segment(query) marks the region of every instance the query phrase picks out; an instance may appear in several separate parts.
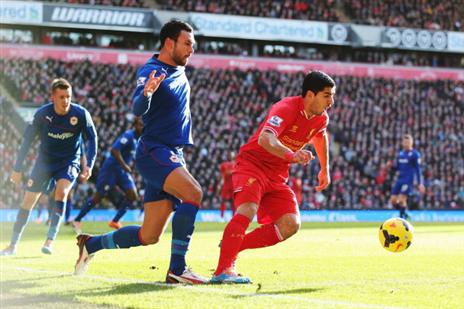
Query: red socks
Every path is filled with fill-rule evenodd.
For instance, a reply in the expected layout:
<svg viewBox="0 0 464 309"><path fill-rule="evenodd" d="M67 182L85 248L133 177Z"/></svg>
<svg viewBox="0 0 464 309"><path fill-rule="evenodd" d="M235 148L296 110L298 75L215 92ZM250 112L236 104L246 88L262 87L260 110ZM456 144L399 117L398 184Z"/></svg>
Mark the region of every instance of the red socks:
<svg viewBox="0 0 464 309"><path fill-rule="evenodd" d="M220 256L217 268L214 275L218 275L228 268L231 267L236 258L245 236L245 232L250 222L249 218L245 216L240 214L236 214L227 225L224 231L221 245Z"/></svg>
<svg viewBox="0 0 464 309"><path fill-rule="evenodd" d="M245 235L244 239L242 243L239 251L242 251L246 249L252 249L272 246L283 240L282 236L280 234L276 225L272 224L268 224L260 227Z"/></svg>

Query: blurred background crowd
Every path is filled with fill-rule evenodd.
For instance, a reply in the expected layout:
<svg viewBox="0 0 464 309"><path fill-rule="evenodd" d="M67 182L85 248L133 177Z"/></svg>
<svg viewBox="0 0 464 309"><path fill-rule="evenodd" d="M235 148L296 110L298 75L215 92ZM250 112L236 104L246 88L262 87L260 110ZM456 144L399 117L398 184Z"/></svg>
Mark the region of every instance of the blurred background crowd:
<svg viewBox="0 0 464 309"><path fill-rule="evenodd" d="M421 81L394 79L377 79L366 77L334 76L337 86L335 104L329 112L331 119L330 125L332 186L324 193L316 193L318 163L315 161L306 167L296 166L292 167L292 175L301 179L303 184L301 209L361 209L386 208L394 173L392 165L403 134L410 133L415 136L415 146L423 154L423 168L427 191L424 197L414 196L411 204L425 208L458 208L464 205L464 105L464 82L448 81ZM199 181L205 191L204 208L215 208L219 206L218 184L220 180L219 165L231 150L237 152L264 118L269 106L285 96L299 95L304 73L285 73L274 71L209 69L188 67L187 72L192 88L191 105L194 127L195 147L186 149L186 158L192 173ZM71 81L74 87L74 100L87 108L93 117L99 136L99 153L94 172L94 179L114 139L130 126L133 119L131 115L131 97L134 86L135 66L91 63L86 61L64 62L50 59L44 60L0 59L0 67L4 73L0 81L16 94L15 100L40 105L47 101L51 78L61 76ZM10 124L6 113L2 112L0 149L2 153L2 189L11 192L11 186L7 184L7 177L13 164L21 134ZM1 194L8 197L9 201L1 201L5 208L19 202L17 194ZM89 191L78 195L80 199L92 193L91 182L83 187ZM138 175L139 189L143 186Z"/></svg>

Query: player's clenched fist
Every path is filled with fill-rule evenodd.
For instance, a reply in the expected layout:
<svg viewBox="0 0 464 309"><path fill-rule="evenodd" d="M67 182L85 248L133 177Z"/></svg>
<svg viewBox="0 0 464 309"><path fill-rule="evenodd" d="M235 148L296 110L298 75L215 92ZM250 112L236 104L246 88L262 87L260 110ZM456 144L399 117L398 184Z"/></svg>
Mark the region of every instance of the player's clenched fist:
<svg viewBox="0 0 464 309"><path fill-rule="evenodd" d="M299 150L295 152L288 152L286 155L287 160L291 163L296 163L305 165L309 163L310 161L314 159L314 157L311 151L305 150Z"/></svg>
<svg viewBox="0 0 464 309"><path fill-rule="evenodd" d="M145 85L144 90L144 96L148 97L152 95L158 88L161 83L164 79L165 78L165 74L161 74L160 76L156 77L155 78L156 70L153 70L150 74L149 78Z"/></svg>

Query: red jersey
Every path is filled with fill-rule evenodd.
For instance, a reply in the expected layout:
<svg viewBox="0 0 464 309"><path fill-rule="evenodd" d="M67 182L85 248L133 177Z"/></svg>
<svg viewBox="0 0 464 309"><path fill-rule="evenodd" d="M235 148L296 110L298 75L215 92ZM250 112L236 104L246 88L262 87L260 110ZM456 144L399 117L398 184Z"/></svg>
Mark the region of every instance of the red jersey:
<svg viewBox="0 0 464 309"><path fill-rule="evenodd" d="M234 161L226 161L220 164L220 172L222 176L223 180L223 185L222 190L223 194L224 192L233 191L232 177L232 173L234 165Z"/></svg>
<svg viewBox="0 0 464 309"><path fill-rule="evenodd" d="M324 134L329 121L328 115L325 111L322 115L314 115L308 119L304 110L303 98L300 96L287 97L276 103L271 107L269 112L265 119L260 125L258 129L245 145L241 147L238 157L238 161L242 159L249 161L262 170L271 180L282 181L286 181L288 177L288 171L290 164L284 159L271 154L258 144L258 139L262 130L268 130L274 133L282 144L294 151L302 149L314 136Z"/></svg>

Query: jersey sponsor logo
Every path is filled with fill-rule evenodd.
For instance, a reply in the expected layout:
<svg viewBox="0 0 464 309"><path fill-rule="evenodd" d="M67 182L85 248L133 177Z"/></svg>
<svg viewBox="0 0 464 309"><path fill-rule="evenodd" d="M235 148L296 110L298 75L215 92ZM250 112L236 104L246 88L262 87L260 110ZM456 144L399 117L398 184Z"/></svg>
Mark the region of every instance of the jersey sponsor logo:
<svg viewBox="0 0 464 309"><path fill-rule="evenodd" d="M305 144L305 143L306 142L302 141L295 140L286 135L278 139L284 144L284 145L290 148L294 151L302 148Z"/></svg>
<svg viewBox="0 0 464 309"><path fill-rule="evenodd" d="M397 160L400 162L398 163L409 163L409 160L406 158L402 159Z"/></svg>
<svg viewBox="0 0 464 309"><path fill-rule="evenodd" d="M75 125L78 123L78 118L74 116L70 118L70 124L74 126Z"/></svg>
<svg viewBox="0 0 464 309"><path fill-rule="evenodd" d="M52 138L57 139L63 140L71 137L75 135L74 134L69 132L61 133L62 134L57 134L49 132L48 131L48 136Z"/></svg>
<svg viewBox="0 0 464 309"><path fill-rule="evenodd" d="M170 160L174 163L179 163L180 161L179 157L177 157L177 156L173 154L172 156L171 154Z"/></svg>
<svg viewBox="0 0 464 309"><path fill-rule="evenodd" d="M54 116L45 116L45 120L46 118L51 124L53 117Z"/></svg>
<svg viewBox="0 0 464 309"><path fill-rule="evenodd" d="M145 77L139 77L137 80L137 87L140 86L144 85L147 78Z"/></svg>
<svg viewBox="0 0 464 309"><path fill-rule="evenodd" d="M29 179L27 183L27 187L29 187L29 188L33 186L34 182L33 179Z"/></svg>
<svg viewBox="0 0 464 309"><path fill-rule="evenodd" d="M280 126L283 121L283 119L277 116L272 116L268 121L269 124L275 127L280 127Z"/></svg>

